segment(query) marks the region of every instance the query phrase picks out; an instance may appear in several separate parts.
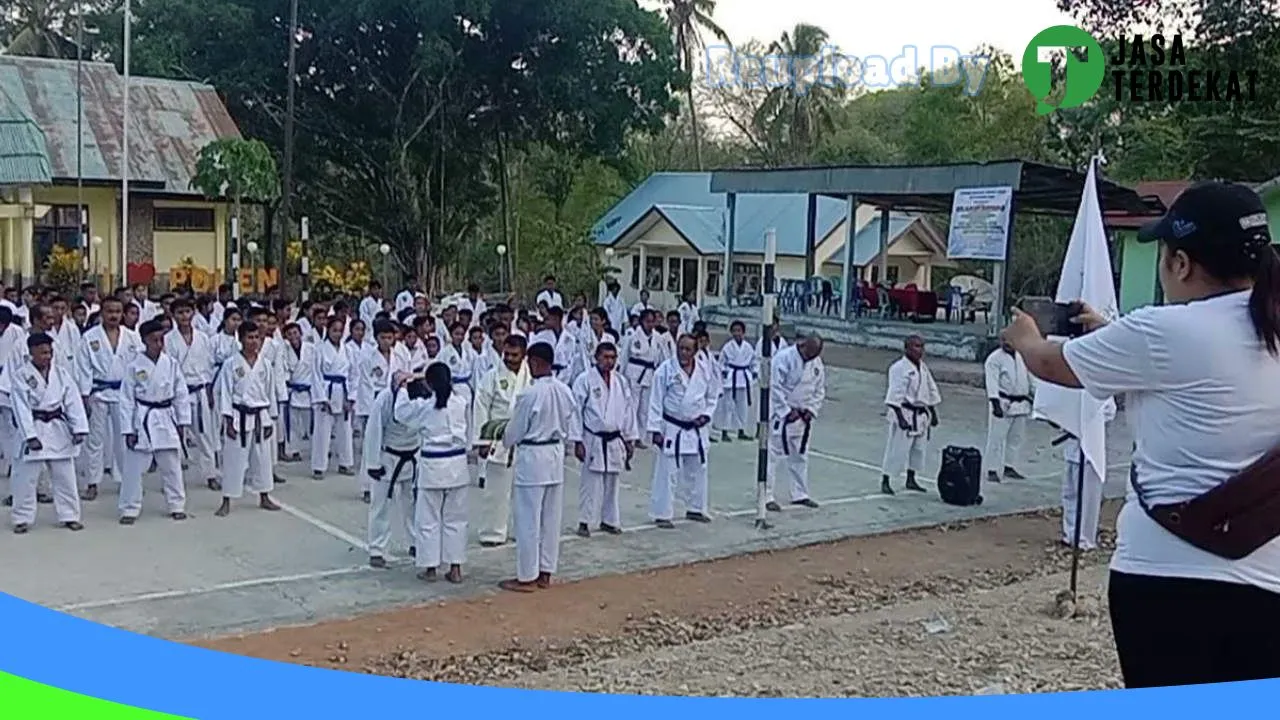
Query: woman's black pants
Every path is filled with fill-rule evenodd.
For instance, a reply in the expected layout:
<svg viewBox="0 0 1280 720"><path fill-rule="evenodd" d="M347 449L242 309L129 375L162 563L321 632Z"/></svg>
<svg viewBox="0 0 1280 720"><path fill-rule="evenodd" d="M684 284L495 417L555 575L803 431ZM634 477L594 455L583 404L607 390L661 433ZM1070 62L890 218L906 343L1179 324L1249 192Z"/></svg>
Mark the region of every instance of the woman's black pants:
<svg viewBox="0 0 1280 720"><path fill-rule="evenodd" d="M1111 623L1126 688L1158 687L1280 678L1280 595L1251 585L1191 579L1126 574L1111 571L1108 592Z"/></svg>

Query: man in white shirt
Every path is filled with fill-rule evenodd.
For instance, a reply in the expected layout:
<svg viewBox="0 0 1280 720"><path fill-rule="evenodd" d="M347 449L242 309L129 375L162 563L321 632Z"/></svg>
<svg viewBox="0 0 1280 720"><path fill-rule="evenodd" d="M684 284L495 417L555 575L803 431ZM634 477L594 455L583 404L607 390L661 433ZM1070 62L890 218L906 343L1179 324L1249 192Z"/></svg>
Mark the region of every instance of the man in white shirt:
<svg viewBox="0 0 1280 720"><path fill-rule="evenodd" d="M990 412L985 454L983 458L988 482L1000 483L1002 476L1015 480L1025 477L1015 469L1025 436L1027 422L1032 410L1033 401L1031 377L1023 360L1007 342L1002 341L1001 345L988 356L984 364L986 393L990 404Z"/></svg>
<svg viewBox="0 0 1280 720"><path fill-rule="evenodd" d="M630 316L641 317L642 313L646 310L657 312L657 308L650 303L650 291L642 289L639 294L639 301L632 306L630 310Z"/></svg>
<svg viewBox="0 0 1280 720"><path fill-rule="evenodd" d="M925 346L923 338L913 334L904 340L904 356L890 367L888 373L888 388L885 399L888 434L882 465L881 493L893 496L891 481L906 471L906 490L918 492L926 491L916 480L916 474L923 469L931 430L938 425L936 407L941 401L940 393L930 371L923 361Z"/></svg>
<svg viewBox="0 0 1280 720"><path fill-rule="evenodd" d="M557 289L556 278L552 275L547 275L544 279L544 288L539 292L535 298L535 305L541 308L544 306L548 308L553 307L564 308L564 304L563 297Z"/></svg>
<svg viewBox="0 0 1280 720"><path fill-rule="evenodd" d="M606 295L602 302L602 306L609 322L609 326L621 337L629 327L629 321L628 308L619 296L620 286L618 282L611 280L606 286Z"/></svg>
<svg viewBox="0 0 1280 720"><path fill-rule="evenodd" d="M816 509L819 504L810 497L808 485L808 448L812 423L825 401L825 366L820 356L823 348L823 340L814 334L784 349L771 361L770 424L766 491L767 509L774 512L782 510L774 497L775 476L779 468L784 469L791 481L790 499L792 504Z"/></svg>
<svg viewBox="0 0 1280 720"><path fill-rule="evenodd" d="M376 315L382 310L383 289L381 283L375 280L369 283L367 295L361 301L358 308L360 319L364 321L367 328L371 329Z"/></svg>

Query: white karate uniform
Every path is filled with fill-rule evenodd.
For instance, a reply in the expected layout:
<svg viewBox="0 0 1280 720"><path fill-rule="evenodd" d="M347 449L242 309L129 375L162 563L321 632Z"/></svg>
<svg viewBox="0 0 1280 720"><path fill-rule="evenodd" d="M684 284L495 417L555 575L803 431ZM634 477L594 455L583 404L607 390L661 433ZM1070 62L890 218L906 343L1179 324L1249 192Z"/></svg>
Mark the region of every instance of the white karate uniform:
<svg viewBox="0 0 1280 720"><path fill-rule="evenodd" d="M502 362L501 354L495 350L486 336L484 346L477 350L472 344L472 349L475 353L474 369L473 374L478 384L480 378L493 369Z"/></svg>
<svg viewBox="0 0 1280 720"><path fill-rule="evenodd" d="M384 557L391 543L394 525L399 525L410 546L416 548L418 544L415 523L415 498L419 473L419 455L421 448L421 428L396 421L393 410L399 402L409 402L407 392L383 388L375 397L363 438L362 457L363 474L372 469L381 469L383 474L378 479L369 478L371 498L368 519L368 544L370 557Z"/></svg>
<svg viewBox="0 0 1280 720"><path fill-rule="evenodd" d="M601 306L604 310L608 319L610 327L620 334L623 333L628 326L628 309L624 302L616 295L611 293L607 293L603 301Z"/></svg>
<svg viewBox="0 0 1280 720"><path fill-rule="evenodd" d="M907 470L918 472L923 471L930 435L930 416L926 408L933 408L942 401L935 380L923 360L918 367L904 357L892 364L888 372L888 388L885 399L888 434L882 464L882 474L893 480ZM894 407L901 408L904 417L912 427L906 431L899 427Z"/></svg>
<svg viewBox="0 0 1280 720"><path fill-rule="evenodd" d="M675 358L677 354L677 339L670 331L655 330L656 343L658 350L659 364L669 359Z"/></svg>
<svg viewBox="0 0 1280 720"><path fill-rule="evenodd" d="M612 336L606 331L597 336L589 324L579 333L577 344L580 355L578 362L579 372L576 378L596 366L595 353L598 346L605 341L617 344Z"/></svg>
<svg viewBox="0 0 1280 720"><path fill-rule="evenodd" d="M649 303L637 302L630 308L629 315L632 316L639 317L644 310L649 310L657 312L657 308Z"/></svg>
<svg viewBox="0 0 1280 720"><path fill-rule="evenodd" d="M556 377L564 383L569 386L582 369L580 365L582 358L581 350L578 344L578 334L566 328L561 330L558 334L547 328L536 333L529 339L528 346L543 342L550 344L554 351L553 371Z"/></svg>
<svg viewBox="0 0 1280 720"><path fill-rule="evenodd" d="M680 316L679 334L692 334L694 324L700 320L700 314L697 306L687 302L682 302L676 309Z"/></svg>
<svg viewBox="0 0 1280 720"><path fill-rule="evenodd" d="M142 341L136 332L121 325L118 329L117 343L113 349L103 325L97 325L84 333L77 364L78 383L81 395L89 398L86 406L89 422L89 434L83 451L89 456L85 466L84 483L96 485L101 481L105 467L113 470L113 476L118 483L122 475L125 446L116 408L119 401L126 368L143 348Z"/></svg>
<svg viewBox="0 0 1280 720"><path fill-rule="evenodd" d="M8 389L8 375L12 374L25 360L27 332L14 320L0 335L0 458L3 458L3 467L0 467L0 475L9 471L15 458L20 450L18 426L13 411Z"/></svg>
<svg viewBox="0 0 1280 720"><path fill-rule="evenodd" d="M554 574L558 567L561 519L563 510L564 443L580 441L581 423L577 416L572 390L553 377L536 378L516 399L512 419L507 423L502 445L514 449L514 510L513 517L516 539L517 581L532 582L542 573Z"/></svg>
<svg viewBox="0 0 1280 720"><path fill-rule="evenodd" d="M222 437L222 483L224 499L239 499L246 488L255 493L270 493L274 487L270 458L273 441L265 436L267 430L274 427L276 415L276 395L271 363L261 353L252 366L242 353L227 359L218 381L217 390L217 409L222 418L231 418L237 438Z"/></svg>
<svg viewBox="0 0 1280 720"><path fill-rule="evenodd" d="M192 339L189 344L176 327L165 336L164 350L179 363L186 386L188 403L191 417L190 426L184 435L191 468L198 478L206 480L217 478L216 452L221 426L213 404L213 359L211 339L192 327Z"/></svg>
<svg viewBox="0 0 1280 720"><path fill-rule="evenodd" d="M579 523L589 526L602 524L621 529L618 495L618 479L626 464L626 442L633 442L638 436L629 383L620 373L613 371L607 383L598 368L592 367L575 380L573 391L582 426L581 436L585 451L585 459L582 466L579 490Z"/></svg>
<svg viewBox="0 0 1280 720"><path fill-rule="evenodd" d="M549 307L555 307L564 308L564 303L562 294L556 290L552 290L542 289L535 297L535 306L540 306L544 303Z"/></svg>
<svg viewBox="0 0 1280 720"><path fill-rule="evenodd" d="M8 385L17 431L18 448L12 465L11 490L13 497L12 520L15 525L34 523L37 512L37 482L46 470L50 478L56 516L59 523L80 522L81 510L73 459L80 453L80 444L74 443L74 434L87 435L89 427L75 375L55 361L45 377L30 362L5 368L4 373L10 376ZM41 444L41 450L27 451L24 442L37 438ZM59 418L49 413L62 413Z"/></svg>
<svg viewBox="0 0 1280 720"><path fill-rule="evenodd" d="M685 423L693 422L703 416L710 420L719 397L719 384L713 376L714 371L708 364L695 361L692 374L686 374L675 357L664 362L655 374L646 425L647 433L661 433L663 442L654 465L650 515L655 520L672 520L674 511L673 488L685 505L688 512L706 515L708 506L706 453L709 423L697 428L684 428L672 422L673 419Z"/></svg>
<svg viewBox="0 0 1280 720"><path fill-rule="evenodd" d="M352 355L353 345L343 342L336 347L328 340L315 344L313 367L314 386L312 392L314 423L311 441L311 468L313 472L326 472L328 465L331 440L335 442L338 465L342 468L353 468L354 459L352 413L347 408L348 399L355 400L352 392L356 377L356 363Z"/></svg>
<svg viewBox="0 0 1280 720"><path fill-rule="evenodd" d="M480 431L491 421L510 420L516 399L529 384L528 365L522 364L518 373L510 370L501 360L493 370L481 376L477 388L472 425L477 435L476 443L489 447L483 472L485 477L484 490L481 496L479 527L479 538L482 543L500 544L507 542L513 492L511 467L508 463L513 451L503 444L501 434L491 439L480 438Z"/></svg>
<svg viewBox="0 0 1280 720"><path fill-rule="evenodd" d="M393 353L389 351L387 356L382 355L375 346L365 346L359 351L358 378L355 394L356 416L361 419L361 432L367 432L368 420L372 413L376 397L382 391L391 387L392 376L390 371ZM361 460L362 470L359 474L362 491L371 491L371 478L363 471L364 457L362 452Z"/></svg>
<svg viewBox="0 0 1280 720"><path fill-rule="evenodd" d="M810 426L802 417L787 424L786 417L792 410L808 410L816 419L825 401L825 365L819 356L806 362L799 352L798 345L782 349L776 358L771 358L770 399L770 433L767 450L768 454L766 497L767 502L774 502L775 475L781 467L791 479L790 499L793 503L810 499L808 484L808 449Z"/></svg>
<svg viewBox="0 0 1280 720"><path fill-rule="evenodd" d="M363 298L359 305L358 310L360 319L364 321L367 328L371 330L376 315L383 310L381 301L370 295Z"/></svg>
<svg viewBox="0 0 1280 720"><path fill-rule="evenodd" d="M398 373L403 372L417 374L424 372L427 365L430 361L423 341L419 339L411 349L405 342L398 342L393 348L393 361L390 368L390 372L393 377Z"/></svg>
<svg viewBox="0 0 1280 720"><path fill-rule="evenodd" d="M413 291L406 289L397 294L395 298L395 311L397 315L404 310L413 308L415 295Z"/></svg>
<svg viewBox="0 0 1280 720"><path fill-rule="evenodd" d="M627 332L621 344L618 363L618 368L631 385L633 405L638 429L648 427L650 397L655 373L662 361L658 341L658 333L654 332L646 334L642 329L637 328ZM643 437L639 444L643 446L648 440Z"/></svg>
<svg viewBox="0 0 1280 720"><path fill-rule="evenodd" d="M144 351L137 354L126 369L117 410L122 435L135 435L136 441L132 449L126 448L118 507L121 517L137 517L141 513L143 494L142 476L154 461L162 481L167 510L170 514L185 512L186 499L181 464L182 437L179 428L190 428L192 416L184 374L177 360L162 351L154 362Z"/></svg>
<svg viewBox="0 0 1280 720"><path fill-rule="evenodd" d="M1080 448L1078 440L1072 436L1063 443L1064 470L1062 478L1062 541L1070 546L1074 538L1080 465ZM1097 548L1097 536L1105 479L1099 476L1086 461L1083 491L1079 504L1081 508L1081 524L1080 549L1092 550ZM1116 411L1114 400L1109 400L1102 405L1103 419L1109 423L1115 417Z"/></svg>
<svg viewBox="0 0 1280 720"><path fill-rule="evenodd" d="M985 452L983 458L984 470L1001 475L1006 467L1015 467L1019 459L1028 421L1032 411L1032 380L1021 355L998 348L989 355L984 364L986 393L988 400L999 402L1004 416L997 419L988 408L988 428Z"/></svg>
<svg viewBox="0 0 1280 720"><path fill-rule="evenodd" d="M720 348L719 357L723 393L717 406L714 427L727 432L744 432L755 423L750 413L759 364L755 349L747 340L738 341L731 338Z"/></svg>
<svg viewBox="0 0 1280 720"><path fill-rule="evenodd" d="M416 546L415 565L420 569L464 563L466 554L469 477L467 459L470 443L469 400L461 394L452 393L443 409L436 408L436 398L410 400L406 391L401 389L392 414L396 422L420 428L422 442L417 480L418 490L415 511Z"/></svg>
<svg viewBox="0 0 1280 720"><path fill-rule="evenodd" d="M788 341L779 335L775 335L772 339L772 345L771 358L777 356L780 351L789 345ZM760 367L763 355L763 347L762 342L763 338L759 338L755 343L756 358L755 362L756 368L754 373L758 379L760 372Z"/></svg>
<svg viewBox="0 0 1280 720"><path fill-rule="evenodd" d="M280 349L278 375L284 387L277 386L277 397L282 399L282 437L286 455L300 455L302 441L312 435L313 421L312 389L314 385L314 360L315 344L302 342L297 350L286 342Z"/></svg>

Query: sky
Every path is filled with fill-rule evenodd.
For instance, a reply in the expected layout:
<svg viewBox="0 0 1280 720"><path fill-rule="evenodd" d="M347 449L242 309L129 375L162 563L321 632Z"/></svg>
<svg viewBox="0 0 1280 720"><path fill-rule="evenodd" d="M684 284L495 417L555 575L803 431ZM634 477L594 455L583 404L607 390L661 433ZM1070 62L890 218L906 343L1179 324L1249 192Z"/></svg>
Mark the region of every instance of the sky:
<svg viewBox="0 0 1280 720"><path fill-rule="evenodd" d="M1057 10L1055 0L896 0L872 2L845 0L718 0L714 18L735 43L754 38L769 43L802 21L826 29L833 43L845 55L861 58L878 56L890 63L904 55L904 46L916 47L916 66L929 67L931 55L941 64L986 43L1010 53L1018 67L1025 46L1041 29L1060 24L1074 24L1069 16ZM903 68L913 65L909 57L899 64ZM708 44L714 44L714 38L706 38Z"/></svg>

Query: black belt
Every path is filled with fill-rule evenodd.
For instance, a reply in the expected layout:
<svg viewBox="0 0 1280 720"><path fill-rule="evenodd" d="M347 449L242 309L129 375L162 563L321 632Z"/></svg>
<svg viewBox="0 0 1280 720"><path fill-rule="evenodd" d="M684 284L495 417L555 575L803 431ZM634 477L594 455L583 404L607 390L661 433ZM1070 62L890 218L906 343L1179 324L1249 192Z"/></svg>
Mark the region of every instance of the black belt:
<svg viewBox="0 0 1280 720"><path fill-rule="evenodd" d="M557 373L565 370L567 366L560 364L556 364L552 363L552 370Z"/></svg>
<svg viewBox="0 0 1280 720"><path fill-rule="evenodd" d="M600 432L588 429L588 433L601 439L602 447L602 453L604 464L604 472L608 472L609 465L608 460L609 455L608 448L610 443L621 439L622 435L621 431L610 431Z"/></svg>
<svg viewBox="0 0 1280 720"><path fill-rule="evenodd" d="M293 395L302 392L310 392L311 384L301 383L287 382L286 385L288 392L284 415L285 433L285 439L292 439L291 424L291 400ZM311 420L311 425L313 430L314 424L314 412L312 409L309 413Z"/></svg>
<svg viewBox="0 0 1280 720"><path fill-rule="evenodd" d="M804 455L807 451L807 447L809 442L811 430L811 421L802 415L798 415L794 420L781 419L778 426L784 456L788 456L792 453L786 431L787 427L791 422L800 421L804 423L804 427L799 448L799 454Z"/></svg>
<svg viewBox="0 0 1280 720"><path fill-rule="evenodd" d="M90 392L91 395L104 390L120 390L122 386L122 381L112 381L96 379L92 379L92 388Z"/></svg>
<svg viewBox="0 0 1280 720"><path fill-rule="evenodd" d="M261 414L269 408L265 407L255 407L242 404L234 404L233 409L237 412L239 424L238 431L241 448L247 447L247 435L246 430L247 420L249 416L253 417L255 422L254 435L254 441L261 444L263 427L261 418Z"/></svg>
<svg viewBox="0 0 1280 720"><path fill-rule="evenodd" d="M1011 403L1019 403L1024 402L1029 403L1033 401L1032 397L1028 395L1012 395L1001 391L998 394L1001 399L1005 399Z"/></svg>
<svg viewBox="0 0 1280 720"><path fill-rule="evenodd" d="M1051 441L1051 446L1056 447L1061 445L1069 440L1075 439L1074 435L1068 432L1063 432L1060 436Z"/></svg>
<svg viewBox="0 0 1280 720"><path fill-rule="evenodd" d="M731 396L735 402L738 390L736 379L739 373L748 373L752 370L752 366L738 366L725 363L727 370L731 371L726 379L730 379L731 389ZM746 391L748 407L751 405L750 380L750 375L748 374L748 381L745 388L742 388Z"/></svg>
<svg viewBox="0 0 1280 720"><path fill-rule="evenodd" d="M663 412L662 419L666 422L676 426L682 431L697 431L700 426L694 421L681 420ZM681 464L680 439L683 432L676 433L674 444L674 452L677 468ZM705 449L701 437L701 432L696 433L698 441L698 455L702 464L706 463Z"/></svg>
<svg viewBox="0 0 1280 720"><path fill-rule="evenodd" d="M536 440L523 440L518 443L518 445L525 446L546 446L560 444L563 440L559 438L548 438L550 439Z"/></svg>
<svg viewBox="0 0 1280 720"><path fill-rule="evenodd" d="M204 434L205 428L203 414L203 404L200 400L199 393L205 390L209 384L188 384L187 388L189 395L196 395L196 420L198 433Z"/></svg>
<svg viewBox="0 0 1280 720"><path fill-rule="evenodd" d="M404 450L398 450L388 447L383 447L383 452L396 456L398 461L393 470L389 479L387 493L387 499L393 498L395 485L402 471L408 465L412 463L415 476L417 468L417 456L418 452L416 449Z"/></svg>
<svg viewBox="0 0 1280 720"><path fill-rule="evenodd" d="M39 422L49 423L61 420L66 422L66 416L62 409L60 408L53 410L32 410L31 412L33 419Z"/></svg>
<svg viewBox="0 0 1280 720"><path fill-rule="evenodd" d="M147 437L149 450L154 451L155 449L152 442L152 437L149 426L149 418L151 413L156 410L167 410L173 407L173 398L160 401L148 401L140 399L136 399L137 403L146 408L142 418L142 427ZM176 418L174 418L174 422L175 432L177 428Z"/></svg>
<svg viewBox="0 0 1280 720"><path fill-rule="evenodd" d="M650 372L655 370L657 366L654 362L633 358L628 358L628 364L638 366L642 368L642 371L635 381L638 388L643 381L646 372Z"/></svg>
<svg viewBox="0 0 1280 720"><path fill-rule="evenodd" d="M902 403L900 407L904 411L910 412L912 431L918 431L918 416L922 414L929 414L929 407L925 405L917 405L909 403Z"/></svg>

